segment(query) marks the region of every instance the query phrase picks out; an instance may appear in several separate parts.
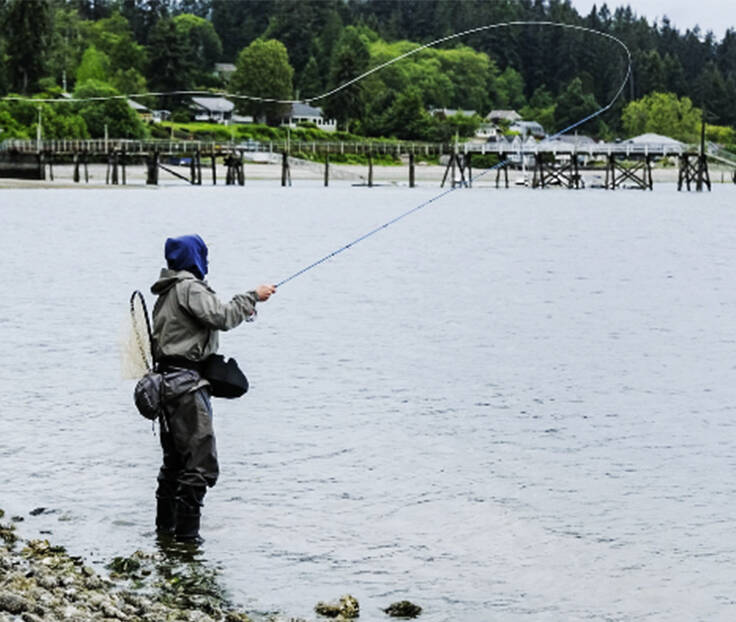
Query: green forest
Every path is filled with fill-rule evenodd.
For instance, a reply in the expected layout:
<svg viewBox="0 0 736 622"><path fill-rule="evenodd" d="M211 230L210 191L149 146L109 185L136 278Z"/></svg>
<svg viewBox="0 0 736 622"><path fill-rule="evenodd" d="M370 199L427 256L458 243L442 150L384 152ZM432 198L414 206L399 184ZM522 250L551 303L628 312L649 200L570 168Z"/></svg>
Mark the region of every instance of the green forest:
<svg viewBox="0 0 736 622"><path fill-rule="evenodd" d="M612 140L646 132L657 132L687 141L697 140L702 118L708 123L708 138L727 145L736 142L736 29L729 29L721 41L695 27L680 33L665 19L651 24L628 6L608 7L605 3L583 16L566 0L134 0L0 0L0 138L35 138L38 119L42 119L44 138L117 137L155 136L162 129L143 122L123 98L94 100L88 98L160 92L135 99L151 108L171 110L173 121L190 121L189 99L172 92L200 90L282 99L310 99L426 42L480 26L512 21L550 21L594 29L621 39L632 52L632 76L613 108L579 129L590 136ZM549 133L561 130L609 103L620 86L628 67L624 51L614 41L572 29L518 25L472 33L425 50L372 75L330 97L314 102L345 131L361 136L438 141L472 135L490 109L515 109L524 119L539 121ZM236 99L236 111L277 127L286 110L283 105ZM431 114L432 109L471 110L477 114ZM230 76L216 70L219 62L236 66ZM32 99L58 99L59 103L37 102ZM84 102L64 101L67 93Z"/></svg>

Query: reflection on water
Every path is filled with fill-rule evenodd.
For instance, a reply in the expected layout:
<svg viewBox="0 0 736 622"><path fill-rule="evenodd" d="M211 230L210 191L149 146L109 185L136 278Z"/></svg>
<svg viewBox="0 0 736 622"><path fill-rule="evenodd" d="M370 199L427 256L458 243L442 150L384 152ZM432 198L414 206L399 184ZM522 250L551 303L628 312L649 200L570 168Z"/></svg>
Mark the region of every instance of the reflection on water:
<svg viewBox="0 0 736 622"><path fill-rule="evenodd" d="M423 606L422 620L721 620L733 618L736 553L730 543L734 525L734 371L733 187L715 187L713 194L677 194L671 186L650 192L461 190L291 282L261 308L257 322L222 336L222 351L239 359L253 387L244 399L214 403L222 477L204 502L202 554L235 601L253 611L314 618L313 605L351 592L360 600L362 621L384 620L381 609L404 597ZM135 550L156 551L153 527L158 440L132 407L130 382L121 381L115 346L131 290L149 286L159 271L165 236L199 232L211 247L211 283L223 297L283 277L435 194L437 189L323 187L305 182L287 190L266 183L237 188L4 191L1 197L5 295L0 300L4 408L0 431L1 505L10 514L25 514L20 533L51 531L53 539L96 562ZM38 505L59 511L27 516Z"/></svg>

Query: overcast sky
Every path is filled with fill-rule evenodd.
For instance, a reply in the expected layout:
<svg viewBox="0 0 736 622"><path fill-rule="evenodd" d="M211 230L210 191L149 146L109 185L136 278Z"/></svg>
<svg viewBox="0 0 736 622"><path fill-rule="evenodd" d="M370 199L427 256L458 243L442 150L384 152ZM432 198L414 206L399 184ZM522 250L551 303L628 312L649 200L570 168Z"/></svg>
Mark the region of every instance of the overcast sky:
<svg viewBox="0 0 736 622"><path fill-rule="evenodd" d="M699 25L702 31L712 30L720 42L728 28L736 28L736 0L631 0L627 2L623 0L608 0L607 4L612 13L616 7L629 5L637 15L645 17L651 23L656 19L660 24L662 17L666 15L670 20L671 24L682 33L687 29ZM587 15L594 4L599 7L604 3L599 0L570 0L581 15Z"/></svg>

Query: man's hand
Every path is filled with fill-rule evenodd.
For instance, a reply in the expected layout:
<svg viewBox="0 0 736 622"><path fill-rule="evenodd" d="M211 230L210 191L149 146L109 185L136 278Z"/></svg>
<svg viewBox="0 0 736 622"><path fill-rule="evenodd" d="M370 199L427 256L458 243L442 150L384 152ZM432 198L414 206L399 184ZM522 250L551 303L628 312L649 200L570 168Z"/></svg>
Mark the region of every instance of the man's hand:
<svg viewBox="0 0 736 622"><path fill-rule="evenodd" d="M268 300L276 291L276 285L268 285L262 284L255 288L255 290L258 300L262 302Z"/></svg>

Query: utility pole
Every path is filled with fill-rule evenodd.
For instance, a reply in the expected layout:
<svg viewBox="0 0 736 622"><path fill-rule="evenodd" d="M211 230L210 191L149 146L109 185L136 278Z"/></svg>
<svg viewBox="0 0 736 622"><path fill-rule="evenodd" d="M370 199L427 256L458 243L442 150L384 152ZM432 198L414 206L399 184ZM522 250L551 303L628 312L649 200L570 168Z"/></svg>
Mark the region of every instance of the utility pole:
<svg viewBox="0 0 736 622"><path fill-rule="evenodd" d="M42 129L42 112L40 104L38 110L37 133L36 131L37 137L37 149L39 153L41 151Z"/></svg>

